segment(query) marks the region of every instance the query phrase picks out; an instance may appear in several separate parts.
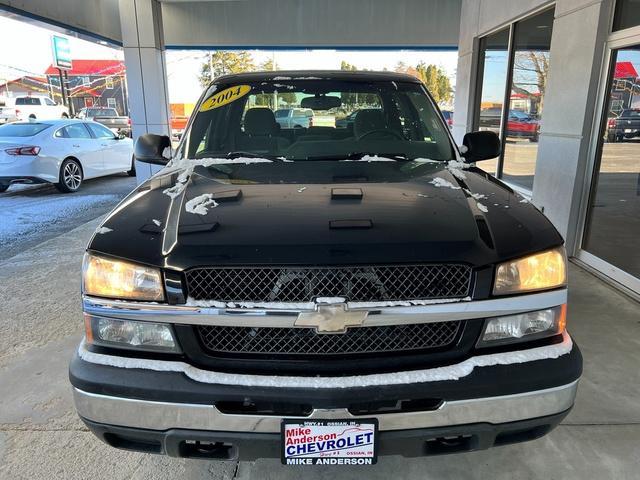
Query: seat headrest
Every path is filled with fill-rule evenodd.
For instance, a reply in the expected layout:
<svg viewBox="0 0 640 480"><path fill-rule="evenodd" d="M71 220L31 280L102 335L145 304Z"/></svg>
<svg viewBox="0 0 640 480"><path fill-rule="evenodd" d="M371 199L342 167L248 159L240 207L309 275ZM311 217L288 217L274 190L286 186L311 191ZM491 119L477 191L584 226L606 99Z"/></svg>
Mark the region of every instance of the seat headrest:
<svg viewBox="0 0 640 480"><path fill-rule="evenodd" d="M250 135L271 135L277 132L278 128L278 125L275 119L274 113L268 108L249 108L245 114L244 123L244 132Z"/></svg>
<svg viewBox="0 0 640 480"><path fill-rule="evenodd" d="M375 130L381 130L386 128L385 120L381 109L364 109L357 112L354 122L354 134L357 138L368 132Z"/></svg>

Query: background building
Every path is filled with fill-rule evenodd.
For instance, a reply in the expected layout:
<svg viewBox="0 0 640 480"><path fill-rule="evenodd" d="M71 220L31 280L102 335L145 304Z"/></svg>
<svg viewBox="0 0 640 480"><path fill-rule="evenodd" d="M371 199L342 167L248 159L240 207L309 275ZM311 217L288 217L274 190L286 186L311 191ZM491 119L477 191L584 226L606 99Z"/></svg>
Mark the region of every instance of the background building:
<svg viewBox="0 0 640 480"><path fill-rule="evenodd" d="M67 89L75 112L85 107L99 106L116 108L120 115L129 115L127 96L126 75L124 62L116 60L81 60L72 61L73 68L62 72L68 77ZM52 65L44 72L55 96L54 100L61 105L63 100L60 95L60 79L58 69Z"/></svg>

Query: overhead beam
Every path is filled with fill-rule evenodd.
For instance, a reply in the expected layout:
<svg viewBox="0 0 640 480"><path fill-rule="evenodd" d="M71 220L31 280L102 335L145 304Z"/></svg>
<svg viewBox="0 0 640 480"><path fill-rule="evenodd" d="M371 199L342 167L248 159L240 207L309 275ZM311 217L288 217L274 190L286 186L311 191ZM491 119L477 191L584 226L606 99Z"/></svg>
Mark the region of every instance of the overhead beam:
<svg viewBox="0 0 640 480"><path fill-rule="evenodd" d="M165 43L168 48L244 47L249 48L318 48L322 47L333 48L457 48L459 31L461 0L270 0L172 1L161 1Z"/></svg>
<svg viewBox="0 0 640 480"><path fill-rule="evenodd" d="M26 21L70 35L89 40L96 40L119 47L122 42L118 4L116 0L22 0L0 0L0 14L17 15L21 21Z"/></svg>

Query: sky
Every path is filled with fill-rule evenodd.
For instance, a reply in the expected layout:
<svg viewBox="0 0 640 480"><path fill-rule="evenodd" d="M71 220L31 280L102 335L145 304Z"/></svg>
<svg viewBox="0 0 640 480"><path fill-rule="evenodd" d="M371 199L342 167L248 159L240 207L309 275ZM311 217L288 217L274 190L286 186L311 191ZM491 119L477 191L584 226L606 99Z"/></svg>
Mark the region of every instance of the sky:
<svg viewBox="0 0 640 480"><path fill-rule="evenodd" d="M279 69L339 69L342 59L362 69L381 70L385 68L392 70L400 60L413 67L420 62L437 65L445 71L454 86L457 61L457 51L337 51L322 49L324 50L270 51L251 51L257 65L274 56ZM0 16L0 59L0 83L26 75L41 75L52 62L51 45L52 31L16 20ZM175 103L194 103L200 95L201 91L197 76L207 52L190 50L168 50L166 54L167 72L170 102ZM68 36L73 59L123 59L123 51ZM6 48L7 45L16 45L16 48Z"/></svg>

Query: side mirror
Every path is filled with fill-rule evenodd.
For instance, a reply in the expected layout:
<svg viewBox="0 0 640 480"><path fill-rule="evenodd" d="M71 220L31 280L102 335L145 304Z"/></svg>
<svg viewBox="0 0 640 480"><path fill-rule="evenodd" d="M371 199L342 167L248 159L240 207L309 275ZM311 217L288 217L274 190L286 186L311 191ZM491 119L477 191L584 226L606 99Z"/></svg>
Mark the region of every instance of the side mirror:
<svg viewBox="0 0 640 480"><path fill-rule="evenodd" d="M463 155L466 161L470 163L494 158L499 156L501 152L501 142L497 134L491 131L479 131L465 134L463 141L463 145L468 149Z"/></svg>
<svg viewBox="0 0 640 480"><path fill-rule="evenodd" d="M137 139L134 146L134 153L135 159L141 162L158 165L166 165L171 159L166 158L162 155L166 147L170 148L171 144L169 137L164 135L148 134L144 134Z"/></svg>

